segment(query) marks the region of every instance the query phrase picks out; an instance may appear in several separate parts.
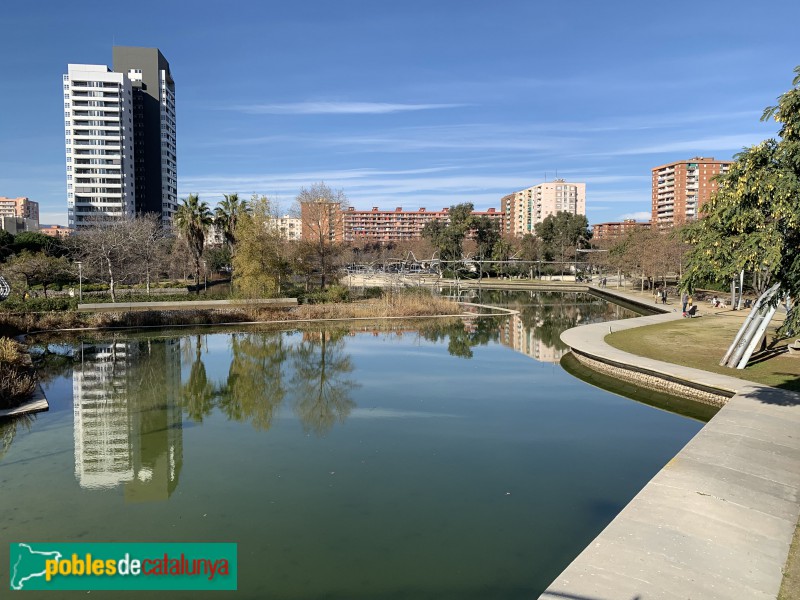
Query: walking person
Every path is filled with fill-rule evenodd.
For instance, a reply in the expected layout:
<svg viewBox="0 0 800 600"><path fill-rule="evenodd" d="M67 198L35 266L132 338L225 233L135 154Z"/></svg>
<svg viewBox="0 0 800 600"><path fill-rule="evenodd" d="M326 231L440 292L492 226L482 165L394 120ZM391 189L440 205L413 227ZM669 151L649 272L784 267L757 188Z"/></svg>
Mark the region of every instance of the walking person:
<svg viewBox="0 0 800 600"><path fill-rule="evenodd" d="M682 308L682 312L685 314L687 310L687 306L689 301L689 296L688 294L685 290L682 294L681 298Z"/></svg>
<svg viewBox="0 0 800 600"><path fill-rule="evenodd" d="M666 287L664 287L661 292L661 294L662 304L666 305L667 303L667 291Z"/></svg>

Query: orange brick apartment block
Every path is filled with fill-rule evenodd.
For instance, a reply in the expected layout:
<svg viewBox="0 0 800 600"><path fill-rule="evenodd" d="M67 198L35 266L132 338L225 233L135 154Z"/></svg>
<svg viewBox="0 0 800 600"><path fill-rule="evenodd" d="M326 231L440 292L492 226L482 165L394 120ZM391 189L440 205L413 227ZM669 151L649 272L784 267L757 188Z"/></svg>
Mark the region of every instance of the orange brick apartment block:
<svg viewBox="0 0 800 600"><path fill-rule="evenodd" d="M713 180L714 176L728 171L731 162L719 161L713 158L696 157L689 160L666 164L652 169L652 211L651 222L653 226L662 229L684 224L700 217L700 208L709 201L712 194L717 191L719 184Z"/></svg>
<svg viewBox="0 0 800 600"><path fill-rule="evenodd" d="M615 239L626 236L630 232L639 229L650 229L652 223L648 222L640 222L633 219L628 219L618 222L608 222L596 224L592 226L592 241Z"/></svg>
<svg viewBox="0 0 800 600"><path fill-rule="evenodd" d="M447 222L449 218L449 208L444 208L439 211L427 211L424 207L414 211L405 211L399 206L394 211L384 210L374 207L368 211L349 207L342 211L337 203L303 203L301 207L302 223L302 240L316 239L320 228L318 223L323 223L323 233L329 241L362 242L393 242L420 239L425 224L437 219ZM487 211L473 211L473 216L478 217L486 216L497 221L502 232L504 214L490 207Z"/></svg>
<svg viewBox="0 0 800 600"><path fill-rule="evenodd" d="M362 211L356 210L351 207L344 214L344 240L352 242L371 241L385 242L411 240L420 238L424 227L427 223L438 219L447 222L449 218L449 208L444 208L439 211L428 211L423 207L415 211L404 211L401 206L392 211L379 210L376 206L369 211ZM502 229L503 214L495 209L491 208L486 211L473 211L473 216L478 217L485 216L499 221L500 232Z"/></svg>

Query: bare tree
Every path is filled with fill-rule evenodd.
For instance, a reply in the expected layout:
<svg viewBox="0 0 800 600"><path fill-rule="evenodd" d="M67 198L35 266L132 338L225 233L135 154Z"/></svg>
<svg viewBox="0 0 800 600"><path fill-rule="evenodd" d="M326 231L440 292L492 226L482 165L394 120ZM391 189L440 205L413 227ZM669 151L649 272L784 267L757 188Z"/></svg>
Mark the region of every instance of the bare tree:
<svg viewBox="0 0 800 600"><path fill-rule="evenodd" d="M87 228L80 230L69 239L73 247L73 254L76 259L84 262L87 268L87 274L94 275L99 279L108 283L112 302L116 302L116 288L119 283L132 281L140 271L141 263L137 245L139 241L133 232L136 227L134 218L125 218L110 222L98 222Z"/></svg>
<svg viewBox="0 0 800 600"><path fill-rule="evenodd" d="M343 233L344 214L349 206L347 198L342 190L333 190L323 182L313 184L310 188L302 188L296 198L295 212L301 218L303 245L307 246L309 254L313 255L320 278L320 286L324 289L329 276L334 274L337 268L336 259L341 252Z"/></svg>
<svg viewBox="0 0 800 600"><path fill-rule="evenodd" d="M131 229L130 234L134 252L139 264L140 276L145 279L147 295L150 295L150 286L153 273L157 275L164 270L166 254L166 233L161 224L160 218L152 212L134 219L129 222Z"/></svg>

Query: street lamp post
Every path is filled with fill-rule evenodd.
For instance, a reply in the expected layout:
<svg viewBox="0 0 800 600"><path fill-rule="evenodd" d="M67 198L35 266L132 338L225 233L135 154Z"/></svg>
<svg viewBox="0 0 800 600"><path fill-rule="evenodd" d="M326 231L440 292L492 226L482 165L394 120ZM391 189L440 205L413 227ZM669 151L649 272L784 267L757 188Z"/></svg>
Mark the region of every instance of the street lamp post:
<svg viewBox="0 0 800 600"><path fill-rule="evenodd" d="M79 302L82 302L82 263L81 261L77 261L76 265L77 264L79 272Z"/></svg>

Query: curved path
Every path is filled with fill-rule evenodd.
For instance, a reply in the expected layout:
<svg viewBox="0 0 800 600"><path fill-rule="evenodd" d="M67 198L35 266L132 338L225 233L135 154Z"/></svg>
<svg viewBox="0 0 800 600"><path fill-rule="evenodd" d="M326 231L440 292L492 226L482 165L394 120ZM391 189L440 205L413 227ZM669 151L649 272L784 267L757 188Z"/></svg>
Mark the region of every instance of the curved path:
<svg viewBox="0 0 800 600"><path fill-rule="evenodd" d="M607 527L542 594L542 599L603 600L700 599L704 600L757 599L776 599L800 508L800 395L735 378L636 356L611 347L603 341L610 329L615 331L681 318L678 312L572 328L562 334L562 340L575 351L594 360L626 366L638 372L662 373L666 378L734 394L722 409L639 493ZM626 293L618 297L632 301Z"/></svg>

